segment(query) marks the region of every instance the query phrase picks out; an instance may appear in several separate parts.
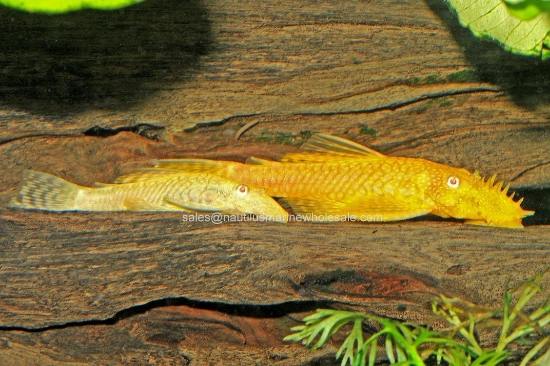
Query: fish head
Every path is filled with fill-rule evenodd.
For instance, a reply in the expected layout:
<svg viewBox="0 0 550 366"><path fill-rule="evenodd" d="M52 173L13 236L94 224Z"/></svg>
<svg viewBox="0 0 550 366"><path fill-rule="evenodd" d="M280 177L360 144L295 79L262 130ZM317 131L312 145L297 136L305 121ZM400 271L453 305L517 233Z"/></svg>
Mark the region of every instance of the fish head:
<svg viewBox="0 0 550 366"><path fill-rule="evenodd" d="M255 215L260 220L269 221L288 222L288 213L271 197L265 193L263 189L248 186L243 184L236 183L230 185L228 188L227 200L226 201L232 211L247 214Z"/></svg>
<svg viewBox="0 0 550 366"><path fill-rule="evenodd" d="M224 177L212 174L201 174L192 173L179 175L175 178L184 182L177 194L172 194L169 203L179 206L188 211L205 212L218 212L226 214L241 215L250 214L256 216L258 220L267 221L271 221L288 222L288 213L271 197L260 188L248 186Z"/></svg>
<svg viewBox="0 0 550 366"><path fill-rule="evenodd" d="M430 175L430 186L428 194L438 208L432 213L444 217L451 217L461 219L466 219L466 223L470 224L511 228L523 228L522 218L533 215L534 211L523 210L520 205L523 199L513 201L514 194L507 195L509 185L504 188L502 182L495 183L496 175L485 181L477 172L472 173L466 170L441 165L440 169L434 169L435 173Z"/></svg>
<svg viewBox="0 0 550 366"><path fill-rule="evenodd" d="M224 205L226 209L225 211L236 214L249 214L254 215L260 220L286 222L288 221L288 213L271 197L262 189L253 187L228 180L222 185L218 185L218 192L223 193L216 197L219 205Z"/></svg>

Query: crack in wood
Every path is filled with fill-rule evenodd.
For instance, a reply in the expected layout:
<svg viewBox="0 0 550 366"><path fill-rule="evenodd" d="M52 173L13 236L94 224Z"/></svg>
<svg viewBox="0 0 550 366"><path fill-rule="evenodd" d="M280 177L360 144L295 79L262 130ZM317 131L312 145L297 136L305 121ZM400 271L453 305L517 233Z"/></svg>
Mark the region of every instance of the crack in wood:
<svg viewBox="0 0 550 366"><path fill-rule="evenodd" d="M153 131L163 130L166 127L162 126L159 126L147 123L142 123L132 126L124 126L116 128L108 128L102 127L97 125L84 131L84 135L89 136L101 137L103 138L113 136L121 132L126 131L132 132L136 134L152 140L159 141L160 137L158 133Z"/></svg>
<svg viewBox="0 0 550 366"><path fill-rule="evenodd" d="M497 93L501 91L499 88L485 87L473 87L469 88L423 94L417 97L391 103L375 107L363 109L345 111L335 112L324 112L302 113L295 113L299 115L342 115L353 114L372 113L389 110L393 111L413 104L427 100L451 96L466 94L472 94L484 92L492 92Z"/></svg>
<svg viewBox="0 0 550 366"><path fill-rule="evenodd" d="M263 305L235 304L194 300L183 297L176 298L167 298L155 300L142 304L129 307L116 312L113 316L103 319L92 319L55 324L39 327L17 326L0 326L0 331L19 331L31 333L37 333L54 330L94 325L113 325L122 320L145 313L151 310L171 306L185 306L203 310L211 310L235 316L243 316L257 318L272 318L281 317L293 313L311 312L318 308L330 308L331 301L317 300L293 301L276 304ZM246 336L245 332L232 324L223 322L215 322L225 326Z"/></svg>
<svg viewBox="0 0 550 366"><path fill-rule="evenodd" d="M541 163L540 163L524 169L515 175L511 180L514 180L522 176L528 172L544 166L550 164L550 161L546 161Z"/></svg>
<svg viewBox="0 0 550 366"><path fill-rule="evenodd" d="M30 134L28 135L24 135L6 139L0 140L0 146L3 145L17 141L23 140L29 138L36 138L34 137L43 138L56 138L75 137L79 137L79 135L75 134Z"/></svg>
<svg viewBox="0 0 550 366"><path fill-rule="evenodd" d="M498 93L502 91L500 88L484 86L482 87L471 87L463 89L450 90L432 93L423 94L417 97L391 103L375 107L362 109L344 111L322 112L301 112L297 111L289 114L295 116L328 116L345 115L366 114L389 110L392 111L427 100L428 100L451 96L467 94L483 93L485 92ZM238 114L234 115L218 120L202 122L198 122L192 126L186 129L186 131L192 131L198 128L216 126L222 125L231 120L239 118L256 117L266 115L266 112L259 112L261 113Z"/></svg>
<svg viewBox="0 0 550 366"><path fill-rule="evenodd" d="M128 131L151 140L158 141L160 140L160 135L157 131L165 130L165 126L159 126L147 123L141 123L131 126L125 126L114 128L102 127L97 125L88 129L82 133L86 136L92 136L105 138L116 135L121 132ZM0 146L17 141L23 140L29 138L67 138L81 137L81 134L76 132L73 134L29 134L0 140Z"/></svg>

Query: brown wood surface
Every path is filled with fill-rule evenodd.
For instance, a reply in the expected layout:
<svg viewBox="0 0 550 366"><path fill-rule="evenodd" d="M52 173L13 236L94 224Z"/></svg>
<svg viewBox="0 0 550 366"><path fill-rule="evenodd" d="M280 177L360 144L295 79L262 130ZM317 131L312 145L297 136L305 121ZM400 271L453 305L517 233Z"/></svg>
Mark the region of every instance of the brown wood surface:
<svg viewBox="0 0 550 366"><path fill-rule="evenodd" d="M495 306L500 302L504 284L509 280L516 283L548 266L548 227L531 227L524 231L470 227L457 223L419 221L407 223L381 224L245 223L205 224L185 224L179 214L54 214L5 210L2 214L0 224L6 235L0 267L0 277L7 279L0 301L0 320L6 342L21 343L22 332L31 339L42 333L50 334L53 340L59 341L73 331L73 337L81 337L82 329L92 328L105 338L117 336L118 332L128 332L128 322L148 328L150 322L159 322L159 337L180 337L170 348L192 358L194 352L204 352L199 341L184 342L187 327L198 327L191 334L204 332L212 342L239 343L259 353L258 346L283 346L280 340L288 329L290 312L310 310L325 305L365 306L371 312L425 323L433 320L429 315L429 302L441 293ZM161 306L171 302L189 304L205 309L215 307L219 312L210 311L209 315L227 318L220 335L210 318L184 308L171 309L182 314L171 320L161 317L168 311ZM131 333L125 335L127 342L155 343L145 335ZM278 339L263 334L262 326L276 326ZM266 338L261 345L245 340L257 333ZM78 350L83 353L68 359L81 361L97 359L98 355L86 359L85 350ZM63 359L70 346L65 344L59 350ZM138 314L136 318L124 314L129 310ZM139 314L150 308L154 310L151 315ZM246 330L234 324L247 323ZM107 326L120 317L123 321Z"/></svg>
<svg viewBox="0 0 550 366"><path fill-rule="evenodd" d="M524 231L463 226L460 222L421 220L385 224L239 223L184 223L180 215L161 213L45 213L0 209L0 364L123 364L196 365L331 364L338 342L312 354L300 345L281 342L296 321L320 307L350 308L420 322L431 322L429 303L439 292L487 305L498 305L506 282L519 283L547 266L550 252L550 141L548 63L507 54L495 44L477 40L459 26L443 0L366 2L316 1L183 1L147 0L141 4L114 12L85 11L53 17L0 9L0 207L4 207L14 193L24 168L45 171L84 185L110 181L118 175L153 163L153 159L187 156L243 160L250 155L273 158L297 149L312 132L332 133L370 146L387 154L420 157L489 174L497 173L526 196L525 208L538 210ZM257 122L236 141L240 127Z"/></svg>

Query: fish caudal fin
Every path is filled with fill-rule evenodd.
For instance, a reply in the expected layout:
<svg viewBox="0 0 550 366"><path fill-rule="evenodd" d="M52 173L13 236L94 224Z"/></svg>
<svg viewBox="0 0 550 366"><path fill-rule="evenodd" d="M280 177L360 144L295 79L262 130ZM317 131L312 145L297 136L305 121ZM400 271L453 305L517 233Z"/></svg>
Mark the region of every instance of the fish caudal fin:
<svg viewBox="0 0 550 366"><path fill-rule="evenodd" d="M45 173L26 169L23 173L23 179L19 187L17 194L11 201L9 207L50 211L67 211L76 209L75 204L77 195L82 187L58 177Z"/></svg>

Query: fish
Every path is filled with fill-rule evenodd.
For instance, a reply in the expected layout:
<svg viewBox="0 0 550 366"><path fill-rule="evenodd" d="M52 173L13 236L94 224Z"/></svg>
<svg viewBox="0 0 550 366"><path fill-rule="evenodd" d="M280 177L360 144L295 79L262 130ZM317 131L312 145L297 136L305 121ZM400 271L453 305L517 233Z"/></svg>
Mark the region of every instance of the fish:
<svg viewBox="0 0 550 366"><path fill-rule="evenodd" d="M288 212L278 203L260 188L253 188L230 179L207 173L188 173L180 170L156 169L151 174L150 169L143 169L118 177L113 184L96 183L96 187L84 187L47 173L30 170L23 171L23 178L17 193L12 199L9 206L15 208L51 211L180 211L212 213L217 212L237 215L252 214L263 220L288 222Z"/></svg>
<svg viewBox="0 0 550 366"><path fill-rule="evenodd" d="M487 180L478 173L420 158L389 156L352 141L334 136L320 133L314 135L302 146L300 152L286 154L278 161L250 157L245 163L202 159L171 159L159 160L153 169L173 169L191 172L206 172L242 182L252 187L263 188L268 195L279 198L289 205L295 214L316 221L339 221L345 216L357 221L399 221L426 215L433 215L445 218L463 219L466 224L510 228L523 228L522 218L533 215L534 211L523 210L521 206L522 200L513 201L514 194L508 195L509 184L504 189L502 182L496 182L496 174Z"/></svg>

